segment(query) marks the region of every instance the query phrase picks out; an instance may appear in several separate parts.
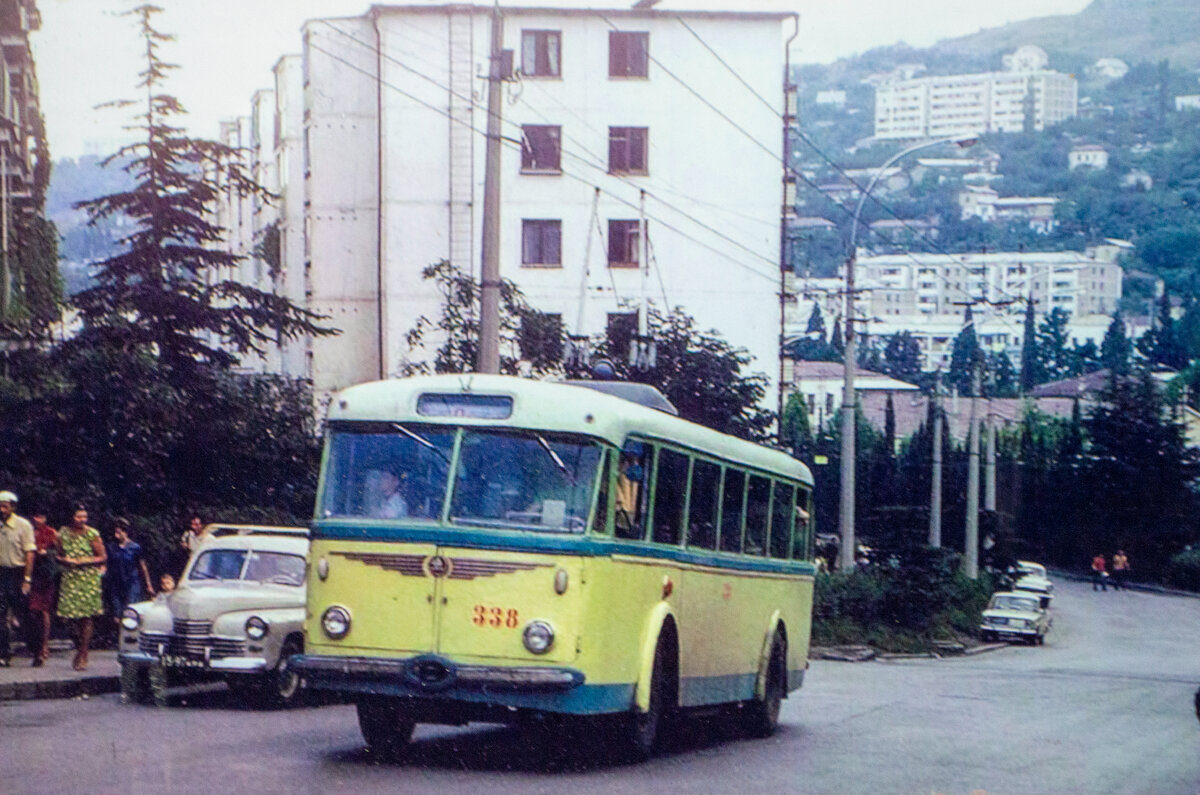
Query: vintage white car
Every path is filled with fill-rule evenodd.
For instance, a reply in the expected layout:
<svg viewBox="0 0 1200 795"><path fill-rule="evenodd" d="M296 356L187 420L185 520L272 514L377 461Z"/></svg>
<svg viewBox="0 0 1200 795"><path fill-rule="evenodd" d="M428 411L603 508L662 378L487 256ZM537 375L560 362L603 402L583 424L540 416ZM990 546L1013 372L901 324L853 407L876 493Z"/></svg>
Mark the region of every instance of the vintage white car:
<svg viewBox="0 0 1200 795"><path fill-rule="evenodd" d="M300 688L299 674L289 669L288 658L303 651L302 627L305 611L305 584L309 543L306 528L231 525L211 525L204 530L208 536L190 558L176 591L128 607L120 619L119 659L122 667L122 693L135 701L152 696L157 704L165 704L168 685L201 679L222 678L231 686L265 705L282 706L295 699Z"/></svg>
<svg viewBox="0 0 1200 795"><path fill-rule="evenodd" d="M1048 609L1041 606L1039 596L1028 592L1014 591L994 593L983 613L980 631L983 640L1004 639L1022 640L1041 645L1052 623Z"/></svg>
<svg viewBox="0 0 1200 795"><path fill-rule="evenodd" d="M1053 599L1054 587L1046 573L1045 567L1037 563L1026 561L1017 561L1016 570L1016 582L1012 585L1013 590L1025 591L1038 594L1042 607L1048 607Z"/></svg>

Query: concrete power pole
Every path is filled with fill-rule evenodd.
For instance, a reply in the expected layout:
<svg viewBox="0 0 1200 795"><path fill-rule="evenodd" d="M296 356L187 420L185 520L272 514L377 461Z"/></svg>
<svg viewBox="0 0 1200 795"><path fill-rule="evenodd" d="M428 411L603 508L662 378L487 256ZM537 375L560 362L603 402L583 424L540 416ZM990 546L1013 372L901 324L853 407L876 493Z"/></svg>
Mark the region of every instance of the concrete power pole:
<svg viewBox="0 0 1200 795"><path fill-rule="evenodd" d="M943 440L943 416L939 401L940 391L940 371L936 377L933 397L934 419L932 445L932 468L928 546L940 549L941 543Z"/></svg>
<svg viewBox="0 0 1200 795"><path fill-rule="evenodd" d="M978 579L978 557L980 454L979 426L976 409L981 380L978 363L976 364L973 377L971 404L970 409L968 476L966 502L966 514L963 571L970 579Z"/></svg>
<svg viewBox="0 0 1200 795"><path fill-rule="evenodd" d="M488 82L485 176L481 259L480 336L476 367L478 373L499 373L499 310L500 288L499 262L500 210L502 80L502 54L503 24L498 3L494 6L491 21L491 40Z"/></svg>
<svg viewBox="0 0 1200 795"><path fill-rule="evenodd" d="M996 432L995 417L989 405L986 421L987 433L986 455L984 473L984 510L993 513L996 509Z"/></svg>
<svg viewBox="0 0 1200 795"><path fill-rule="evenodd" d="M856 345L854 326L854 277L856 254L852 241L850 252L846 262L844 330L844 391L841 409L842 413L840 523L839 567L843 571L852 571L855 565L856 553L855 527L856 465L855 439L856 427L856 393L855 389Z"/></svg>

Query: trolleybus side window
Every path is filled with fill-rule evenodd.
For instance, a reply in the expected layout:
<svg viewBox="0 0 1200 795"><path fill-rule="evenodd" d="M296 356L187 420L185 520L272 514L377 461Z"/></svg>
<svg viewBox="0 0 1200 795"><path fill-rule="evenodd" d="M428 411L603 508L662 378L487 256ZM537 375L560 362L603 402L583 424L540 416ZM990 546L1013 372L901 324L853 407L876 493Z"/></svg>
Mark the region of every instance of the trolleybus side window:
<svg viewBox="0 0 1200 795"><path fill-rule="evenodd" d="M767 534L770 515L770 480L762 476L750 475L747 494L745 539L743 549L746 555L763 556L766 551Z"/></svg>
<svg viewBox="0 0 1200 795"><path fill-rule="evenodd" d="M793 559L802 560L812 559L812 546L813 536L811 530L811 520L809 508L809 492L801 488L796 490L796 502L795 506L796 522L796 529L794 533L794 545L792 555Z"/></svg>
<svg viewBox="0 0 1200 795"><path fill-rule="evenodd" d="M592 530L597 533L607 534L608 500L611 465L611 455L603 455L603 466L598 486L598 498L592 524Z"/></svg>
<svg viewBox="0 0 1200 795"><path fill-rule="evenodd" d="M720 537L720 549L727 552L740 553L742 549L743 515L746 476L739 470L729 467L725 469L721 514Z"/></svg>
<svg viewBox="0 0 1200 795"><path fill-rule="evenodd" d="M769 553L772 558L788 559L789 551L791 546L792 522L794 511L794 487L777 480L774 485L774 495L772 503L772 513L771 530L769 542Z"/></svg>
<svg viewBox="0 0 1200 795"><path fill-rule="evenodd" d="M673 545L678 545L681 538L680 530L688 481L689 457L673 450L659 448L658 454L658 470L655 485L652 540L657 543Z"/></svg>
<svg viewBox="0 0 1200 795"><path fill-rule="evenodd" d="M688 514L688 545L707 549L715 549L717 538L717 512L721 470L719 466L713 462L697 458L693 463Z"/></svg>
<svg viewBox="0 0 1200 795"><path fill-rule="evenodd" d="M644 443L631 441L625 444L619 456L614 498L614 524L616 537L626 539L642 539L644 534L644 520L648 499L647 485L650 481L652 450Z"/></svg>

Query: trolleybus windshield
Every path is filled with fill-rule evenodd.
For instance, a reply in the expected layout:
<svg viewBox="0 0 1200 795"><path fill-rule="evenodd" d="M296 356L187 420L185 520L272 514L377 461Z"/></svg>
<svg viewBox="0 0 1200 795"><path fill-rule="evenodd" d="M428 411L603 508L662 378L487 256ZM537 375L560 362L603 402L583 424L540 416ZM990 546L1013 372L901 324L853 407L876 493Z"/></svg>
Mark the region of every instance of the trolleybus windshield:
<svg viewBox="0 0 1200 795"><path fill-rule="evenodd" d="M326 518L357 517L374 519L439 521L445 514L453 525L581 533L586 526L602 456L600 444L584 436L524 430L497 430L404 423L344 423L332 425L321 512ZM450 469L457 435L462 436L454 473Z"/></svg>

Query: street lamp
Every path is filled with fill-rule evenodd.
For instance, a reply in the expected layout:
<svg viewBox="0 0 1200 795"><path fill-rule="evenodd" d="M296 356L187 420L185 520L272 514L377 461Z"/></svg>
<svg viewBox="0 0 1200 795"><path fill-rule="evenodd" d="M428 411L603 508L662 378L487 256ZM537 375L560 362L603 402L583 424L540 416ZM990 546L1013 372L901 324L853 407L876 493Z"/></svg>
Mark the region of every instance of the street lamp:
<svg viewBox="0 0 1200 795"><path fill-rule="evenodd" d="M915 144L891 156L874 173L861 194L852 218L848 255L846 261L844 326L844 386L842 406L841 471L841 486L839 520L841 535L839 554L839 566L844 571L850 571L855 564L855 442L856 400L855 396L856 336L854 329L854 276L859 220L867 198L889 167L902 158L914 152L947 144L955 144L964 148L974 145L977 139L973 137L949 137Z"/></svg>

